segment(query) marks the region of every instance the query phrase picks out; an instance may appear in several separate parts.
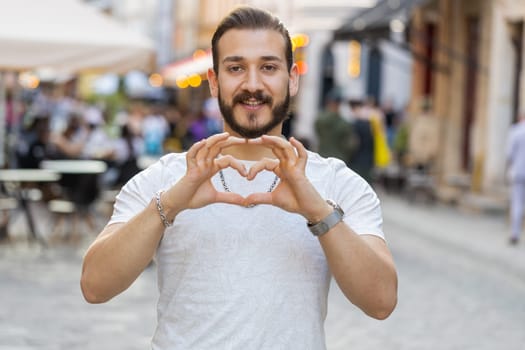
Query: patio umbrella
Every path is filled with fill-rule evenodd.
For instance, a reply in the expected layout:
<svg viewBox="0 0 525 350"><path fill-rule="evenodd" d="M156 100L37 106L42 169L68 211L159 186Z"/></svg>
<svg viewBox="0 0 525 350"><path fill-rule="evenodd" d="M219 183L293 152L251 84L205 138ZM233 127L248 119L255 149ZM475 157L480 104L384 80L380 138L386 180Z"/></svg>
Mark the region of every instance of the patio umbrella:
<svg viewBox="0 0 525 350"><path fill-rule="evenodd" d="M5 86L2 72L41 69L50 69L58 73L105 72L124 73L136 69L149 71L153 68L155 56L154 45L150 39L125 27L113 19L81 1L73 0L0 0L0 167L4 166L5 114Z"/></svg>

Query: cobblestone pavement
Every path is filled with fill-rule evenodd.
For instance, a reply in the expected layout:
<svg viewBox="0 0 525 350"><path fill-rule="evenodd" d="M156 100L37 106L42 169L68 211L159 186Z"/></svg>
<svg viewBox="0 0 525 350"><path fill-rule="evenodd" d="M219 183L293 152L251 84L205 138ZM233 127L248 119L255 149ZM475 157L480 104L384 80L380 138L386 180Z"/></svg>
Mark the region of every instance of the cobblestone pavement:
<svg viewBox="0 0 525 350"><path fill-rule="evenodd" d="M391 317L383 321L370 319L344 299L337 286L332 285L329 302L329 313L326 323L327 346L329 350L368 349L491 350L495 349L518 350L525 349L525 242L512 248L506 244L508 226L505 218L465 213L446 206L410 205L400 199L389 196L382 196L386 233L399 271L399 303ZM65 349L147 349L155 326L156 285L154 267L148 268L128 290L108 303L101 305L89 305L83 301L79 287L80 265L82 255L93 235L76 244L64 244L43 248L23 241L0 245L0 350Z"/></svg>
<svg viewBox="0 0 525 350"><path fill-rule="evenodd" d="M379 321L368 318L355 308L349 305L336 287L332 288L329 303L329 313L326 324L327 344L330 350L366 349L433 350L521 350L525 349L525 244L512 247L507 244L508 226L505 218L460 212L456 209L444 206L410 205L398 198L382 197L386 235L398 268L399 280L398 307L387 320Z"/></svg>

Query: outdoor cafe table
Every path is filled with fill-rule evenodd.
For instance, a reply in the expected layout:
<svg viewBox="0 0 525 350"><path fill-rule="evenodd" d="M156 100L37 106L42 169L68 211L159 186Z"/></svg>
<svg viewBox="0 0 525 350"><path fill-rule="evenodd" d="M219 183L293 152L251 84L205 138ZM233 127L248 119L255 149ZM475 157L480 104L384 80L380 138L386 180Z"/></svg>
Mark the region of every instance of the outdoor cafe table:
<svg viewBox="0 0 525 350"><path fill-rule="evenodd" d="M91 206L100 195L99 175L103 174L107 169L107 164L103 161L99 160L81 159L61 159L59 160L45 160L40 163L40 168L45 169L52 170L61 174L62 176L60 184L64 191L65 200L73 203L76 209L75 215L79 214L88 221L91 216L88 212Z"/></svg>
<svg viewBox="0 0 525 350"><path fill-rule="evenodd" d="M80 208L87 208L95 199L98 195L99 189L98 181L98 176L107 170L107 166L105 162L99 160L77 159L65 159L63 160L45 160L40 163L40 168L45 169L52 170L61 174L62 176L60 183L64 190L68 200L72 201L76 205Z"/></svg>
<svg viewBox="0 0 525 350"><path fill-rule="evenodd" d="M42 238L37 233L32 213L29 207L27 199L23 192L23 183L38 183L59 181L61 175L52 170L36 169L0 169L0 182L7 186L5 187L12 190L19 204L25 214L28 224L30 233L33 238L44 242Z"/></svg>
<svg viewBox="0 0 525 350"><path fill-rule="evenodd" d="M99 174L103 173L107 170L107 166L105 162L98 160L92 160L74 159L70 160L68 159L66 160L45 160L40 163L40 167L43 169L53 170L54 171L63 174Z"/></svg>

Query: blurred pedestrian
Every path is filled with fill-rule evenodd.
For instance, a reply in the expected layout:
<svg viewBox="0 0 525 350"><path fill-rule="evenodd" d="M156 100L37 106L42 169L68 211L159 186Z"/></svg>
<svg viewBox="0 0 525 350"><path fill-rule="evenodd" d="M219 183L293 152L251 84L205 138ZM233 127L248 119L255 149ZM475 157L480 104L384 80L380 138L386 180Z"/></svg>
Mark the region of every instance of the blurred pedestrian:
<svg viewBox="0 0 525 350"><path fill-rule="evenodd" d="M108 181L110 186L115 188L120 187L123 185L137 173L141 170L138 165L138 158L143 154L144 144L142 137L137 135L133 134L130 124L127 123L120 126L120 134L118 138L114 140L114 154L113 161L107 172L114 172Z"/></svg>
<svg viewBox="0 0 525 350"><path fill-rule="evenodd" d="M511 186L510 197L511 234L509 240L510 244L514 245L518 243L520 238L521 232L523 228L523 218L525 207L525 111L520 113L518 122L511 127L509 132L507 144L506 161L507 165L506 169Z"/></svg>
<svg viewBox="0 0 525 350"><path fill-rule="evenodd" d="M364 117L370 121L374 145L374 169L377 175L390 164L391 158L391 153L387 137L385 120L385 116L374 97L369 96L363 109Z"/></svg>
<svg viewBox="0 0 525 350"><path fill-rule="evenodd" d="M145 153L150 156L161 156L164 152L164 141L169 136L170 130L169 124L164 115L160 106L155 105L150 108L150 112L145 117L142 124L142 133L144 141Z"/></svg>
<svg viewBox="0 0 525 350"><path fill-rule="evenodd" d="M193 143L197 142L210 136L218 133L222 131L222 128L215 118L211 117L207 112L205 108L202 108L196 115L196 116L189 126L188 132L190 133Z"/></svg>
<svg viewBox="0 0 525 350"><path fill-rule="evenodd" d="M324 157L335 157L343 161L348 165L355 149L357 149L358 141L353 131L352 125L348 121L344 120L339 112L339 109L342 99L341 93L334 89L327 94L325 98L324 108L319 114L315 122L315 129L318 139L318 153Z"/></svg>
<svg viewBox="0 0 525 350"><path fill-rule="evenodd" d="M38 114L33 116L28 116L31 120L28 127L22 131L17 143L16 153L17 161L17 167L22 168L40 168L40 162L50 157L51 153L50 142L49 144L50 133L49 124L50 118L48 114Z"/></svg>
<svg viewBox="0 0 525 350"><path fill-rule="evenodd" d="M65 129L52 133L50 140L53 151L53 158L59 159L76 158L80 158L84 147L87 136L87 132L82 115L74 111L68 113Z"/></svg>
<svg viewBox="0 0 525 350"><path fill-rule="evenodd" d="M87 134L81 156L82 158L91 159L95 159L110 162L114 159L115 152L113 142L104 127L107 119L104 116L104 112L98 107L93 105L86 108L84 112L84 119L87 130Z"/></svg>
<svg viewBox="0 0 525 350"><path fill-rule="evenodd" d="M388 146L392 151L394 147L394 141L396 137L397 130L399 123L399 113L395 110L393 101L389 99L383 104L382 111L384 115L385 126L387 138Z"/></svg>
<svg viewBox="0 0 525 350"><path fill-rule="evenodd" d="M293 61L291 40L281 21L267 12L249 7L238 7L221 22L212 38L213 68L207 72L211 95L218 97L226 132L214 135L193 145L187 153L170 154L134 177L125 185L117 197L112 218L85 254L81 283L85 298L92 303L105 302L128 288L155 257L157 263L159 284L158 321L151 349L325 349L324 324L330 279L332 275L348 299L371 317L385 319L395 307L397 296L397 278L392 256L383 238L380 202L370 186L346 167L344 162L308 151L294 138L288 140L281 136L283 122L287 117L290 97L297 95L299 72Z"/></svg>
<svg viewBox="0 0 525 350"><path fill-rule="evenodd" d="M372 184L373 179L374 159L374 138L372 132L372 128L370 120L365 113L362 100L353 99L348 103L350 104L352 124L356 136L358 140L358 144L350 160L350 168L356 172L370 184Z"/></svg>

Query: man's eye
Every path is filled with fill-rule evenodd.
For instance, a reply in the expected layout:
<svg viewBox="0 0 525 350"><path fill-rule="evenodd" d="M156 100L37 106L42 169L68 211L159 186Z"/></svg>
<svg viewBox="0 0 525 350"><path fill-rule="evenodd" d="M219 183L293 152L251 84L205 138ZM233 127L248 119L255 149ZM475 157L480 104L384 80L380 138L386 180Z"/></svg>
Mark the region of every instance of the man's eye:
<svg viewBox="0 0 525 350"><path fill-rule="evenodd" d="M228 66L228 71L233 72L238 72L242 71L242 67L240 66L230 66L229 68Z"/></svg>
<svg viewBox="0 0 525 350"><path fill-rule="evenodd" d="M271 72L276 70L276 67L273 65L264 65L262 68L262 70L266 71Z"/></svg>

